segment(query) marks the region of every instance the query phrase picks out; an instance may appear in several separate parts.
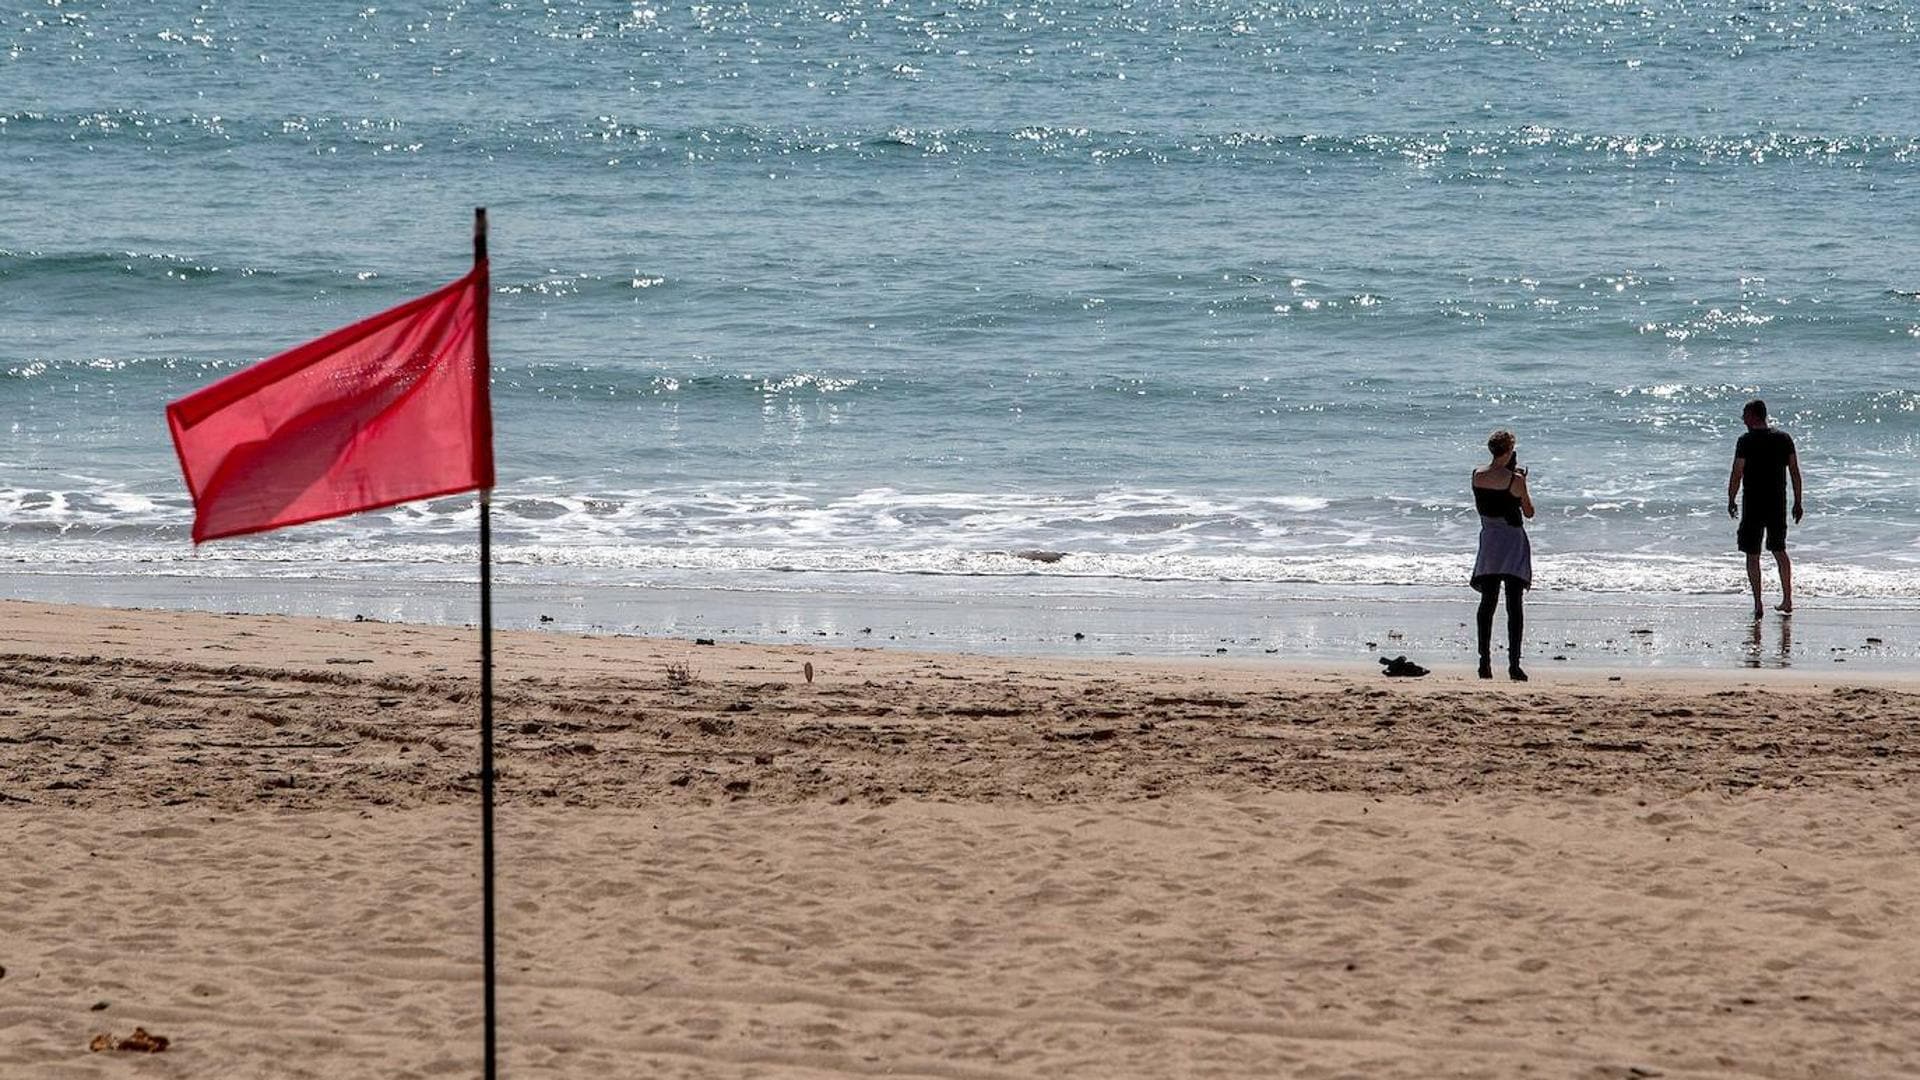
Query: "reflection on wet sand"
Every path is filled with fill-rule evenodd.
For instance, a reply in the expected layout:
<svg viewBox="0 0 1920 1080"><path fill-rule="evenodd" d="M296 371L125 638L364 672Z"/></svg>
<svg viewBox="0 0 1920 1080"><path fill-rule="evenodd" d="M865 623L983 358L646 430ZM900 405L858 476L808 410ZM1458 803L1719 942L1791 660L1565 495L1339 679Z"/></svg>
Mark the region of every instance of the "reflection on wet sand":
<svg viewBox="0 0 1920 1080"><path fill-rule="evenodd" d="M1772 667L1785 668L1791 666L1792 618L1779 619L1776 649L1770 657L1766 650L1764 630L1767 621L1762 618L1754 618L1751 623L1743 661L1744 666L1752 668Z"/></svg>

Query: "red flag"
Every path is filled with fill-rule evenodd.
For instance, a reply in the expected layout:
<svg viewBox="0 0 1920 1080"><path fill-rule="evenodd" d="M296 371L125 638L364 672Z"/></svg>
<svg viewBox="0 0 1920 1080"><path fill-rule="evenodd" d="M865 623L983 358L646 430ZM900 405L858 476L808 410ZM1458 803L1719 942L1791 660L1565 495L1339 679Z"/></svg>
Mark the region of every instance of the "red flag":
<svg viewBox="0 0 1920 1080"><path fill-rule="evenodd" d="M494 486L486 333L487 263L481 259L467 276L431 293L251 366L168 405L167 416L195 509L194 543L330 518L408 501Z"/></svg>

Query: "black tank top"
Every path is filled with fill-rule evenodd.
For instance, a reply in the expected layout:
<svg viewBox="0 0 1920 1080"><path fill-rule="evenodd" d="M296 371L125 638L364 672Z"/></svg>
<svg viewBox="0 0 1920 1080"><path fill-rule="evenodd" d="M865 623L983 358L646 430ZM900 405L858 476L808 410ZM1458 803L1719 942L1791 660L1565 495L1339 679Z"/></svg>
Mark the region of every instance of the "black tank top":
<svg viewBox="0 0 1920 1080"><path fill-rule="evenodd" d="M1511 492L1511 479L1507 488L1494 489L1473 485L1472 489L1477 510L1482 516L1504 520L1509 524L1518 526L1522 524L1521 506L1520 499Z"/></svg>

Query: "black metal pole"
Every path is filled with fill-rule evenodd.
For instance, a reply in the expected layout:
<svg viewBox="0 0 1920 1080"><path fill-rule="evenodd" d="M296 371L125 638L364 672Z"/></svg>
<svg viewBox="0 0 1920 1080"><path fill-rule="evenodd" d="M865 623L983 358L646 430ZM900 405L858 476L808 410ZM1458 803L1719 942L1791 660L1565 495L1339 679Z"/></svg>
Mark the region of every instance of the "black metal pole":
<svg viewBox="0 0 1920 1080"><path fill-rule="evenodd" d="M484 1013L484 1080L496 1080L496 968L495 945L493 697L490 559L490 488L482 487L478 500L481 670L481 750L482 842ZM485 208L475 209L474 255L477 267L488 258ZM480 369L475 378L486 379L485 312L486 292L483 288L479 301L481 312L478 329L481 343L476 361Z"/></svg>

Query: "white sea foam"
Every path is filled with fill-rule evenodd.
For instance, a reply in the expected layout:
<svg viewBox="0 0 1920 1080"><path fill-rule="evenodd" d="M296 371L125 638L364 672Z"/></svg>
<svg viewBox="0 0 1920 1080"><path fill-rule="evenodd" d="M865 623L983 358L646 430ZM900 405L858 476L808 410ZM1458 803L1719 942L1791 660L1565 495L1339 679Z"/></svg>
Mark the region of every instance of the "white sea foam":
<svg viewBox="0 0 1920 1080"><path fill-rule="evenodd" d="M586 543L567 545L496 544L493 554L499 581L692 585L726 588L765 586L777 575L782 589L807 591L809 577L893 579L890 589L911 591L913 577L1043 578L1106 593L1148 592L1147 586L1166 582L1205 586L1226 597L1243 594L1236 586L1308 585L1360 597L1404 589L1464 589L1471 560L1466 554L1371 550L1364 545L1324 555L1256 555L957 549L807 548ZM47 560L44 546L0 537L0 563L40 572L265 577L375 578L398 580L465 580L478 556L472 541L368 543L363 537L289 542L259 539L192 547L77 540L62 543L59 560ZM1744 572L1737 558L1702 559L1655 555L1563 552L1536 565L1536 588L1557 595L1730 594L1745 588ZM1873 566L1802 561L1796 568L1796 586L1803 597L1884 600L1920 599L1920 567L1895 563Z"/></svg>

